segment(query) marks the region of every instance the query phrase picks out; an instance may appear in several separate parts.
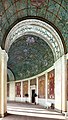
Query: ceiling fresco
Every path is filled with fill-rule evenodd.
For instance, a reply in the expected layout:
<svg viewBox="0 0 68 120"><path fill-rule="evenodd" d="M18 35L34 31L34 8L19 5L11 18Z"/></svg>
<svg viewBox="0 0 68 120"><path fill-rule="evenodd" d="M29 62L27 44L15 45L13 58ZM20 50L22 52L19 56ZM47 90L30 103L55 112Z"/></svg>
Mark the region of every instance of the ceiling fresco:
<svg viewBox="0 0 68 120"><path fill-rule="evenodd" d="M62 35L64 39L64 42L67 53L68 51L68 33L67 35L68 27L68 0L0 0L0 45L2 45L3 39L4 36L6 31L8 31L8 28L10 31L10 29L14 24L16 20L18 22L19 19L23 20L21 18L28 16L35 16L35 17L37 16L45 19L51 22L52 23L58 28Z"/></svg>
<svg viewBox="0 0 68 120"><path fill-rule="evenodd" d="M33 35L26 35L24 36L23 36L17 39L11 46L8 53L9 58L8 61L8 68L12 68L11 69L13 72L15 76L15 79L18 80L26 78L31 77L40 73L44 71L53 65L54 61L54 57L51 49L45 41L38 37Z"/></svg>

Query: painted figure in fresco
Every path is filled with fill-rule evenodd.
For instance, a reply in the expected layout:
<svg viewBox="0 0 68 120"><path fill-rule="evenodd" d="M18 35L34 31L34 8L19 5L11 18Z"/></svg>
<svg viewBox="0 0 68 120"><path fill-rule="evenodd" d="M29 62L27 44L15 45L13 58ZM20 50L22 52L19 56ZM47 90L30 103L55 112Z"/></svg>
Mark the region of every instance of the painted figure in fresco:
<svg viewBox="0 0 68 120"><path fill-rule="evenodd" d="M49 77L50 83L49 88L50 86L50 98L54 98L54 74L52 72Z"/></svg>
<svg viewBox="0 0 68 120"><path fill-rule="evenodd" d="M16 97L21 97L21 83L16 83Z"/></svg>

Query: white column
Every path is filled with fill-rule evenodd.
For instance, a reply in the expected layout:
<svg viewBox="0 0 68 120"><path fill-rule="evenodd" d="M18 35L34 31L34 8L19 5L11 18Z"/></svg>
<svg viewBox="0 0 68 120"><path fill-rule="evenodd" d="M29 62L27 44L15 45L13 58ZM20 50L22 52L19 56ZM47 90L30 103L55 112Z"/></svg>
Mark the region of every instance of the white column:
<svg viewBox="0 0 68 120"><path fill-rule="evenodd" d="M62 75L62 71L61 68L62 70L61 64L61 60L62 62L61 58L55 62L55 108L61 111L62 109L62 100L61 93L62 95L61 91L62 93L61 89L62 83L62 78L61 73Z"/></svg>
<svg viewBox="0 0 68 120"><path fill-rule="evenodd" d="M62 55L62 111L67 111L67 62L65 54L63 57Z"/></svg>
<svg viewBox="0 0 68 120"><path fill-rule="evenodd" d="M15 81L10 81L10 85L9 92L9 99L10 101L14 101L15 99Z"/></svg>
<svg viewBox="0 0 68 120"><path fill-rule="evenodd" d="M36 104L38 104L38 76L36 79L36 93L37 95L36 100Z"/></svg>
<svg viewBox="0 0 68 120"><path fill-rule="evenodd" d="M6 50L2 50L0 46L0 117L4 117L4 116L7 112L7 64L8 56L6 52L4 51Z"/></svg>
<svg viewBox="0 0 68 120"><path fill-rule="evenodd" d="M67 81L66 76L66 71L67 73L66 69L66 65L65 61L66 63L65 59L65 55L63 56L56 61L55 64L55 108L61 111L62 113L62 111L66 111L67 107L66 109L66 79Z"/></svg>
<svg viewBox="0 0 68 120"><path fill-rule="evenodd" d="M28 94L29 96L28 95L29 99L28 101L30 102L31 101L30 94L30 80L28 80Z"/></svg>

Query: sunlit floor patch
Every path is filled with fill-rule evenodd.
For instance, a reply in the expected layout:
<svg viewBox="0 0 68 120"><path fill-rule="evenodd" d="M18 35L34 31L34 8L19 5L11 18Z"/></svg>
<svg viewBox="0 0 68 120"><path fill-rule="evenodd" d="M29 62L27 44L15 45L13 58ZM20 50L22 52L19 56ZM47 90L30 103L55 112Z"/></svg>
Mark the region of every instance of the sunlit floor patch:
<svg viewBox="0 0 68 120"><path fill-rule="evenodd" d="M64 117L61 113L56 112L48 111L45 109L33 108L29 107L31 108L21 107L11 106L7 106L7 112L10 114L19 115L32 116L36 117L49 118L54 118L61 119L65 119L65 115Z"/></svg>

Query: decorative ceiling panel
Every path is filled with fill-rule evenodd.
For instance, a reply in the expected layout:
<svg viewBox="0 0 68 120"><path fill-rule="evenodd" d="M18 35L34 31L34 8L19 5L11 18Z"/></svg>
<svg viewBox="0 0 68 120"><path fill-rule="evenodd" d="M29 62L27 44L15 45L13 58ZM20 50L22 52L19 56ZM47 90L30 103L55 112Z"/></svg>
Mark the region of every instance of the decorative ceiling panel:
<svg viewBox="0 0 68 120"><path fill-rule="evenodd" d="M13 72L15 76L16 80L18 80L26 78L31 77L40 73L44 71L53 65L54 61L54 57L52 51L45 41L40 38L33 35L28 35L24 36L20 38L17 39L11 46L9 50L9 54L8 52L9 57L8 62L8 68L12 68L11 69Z"/></svg>

